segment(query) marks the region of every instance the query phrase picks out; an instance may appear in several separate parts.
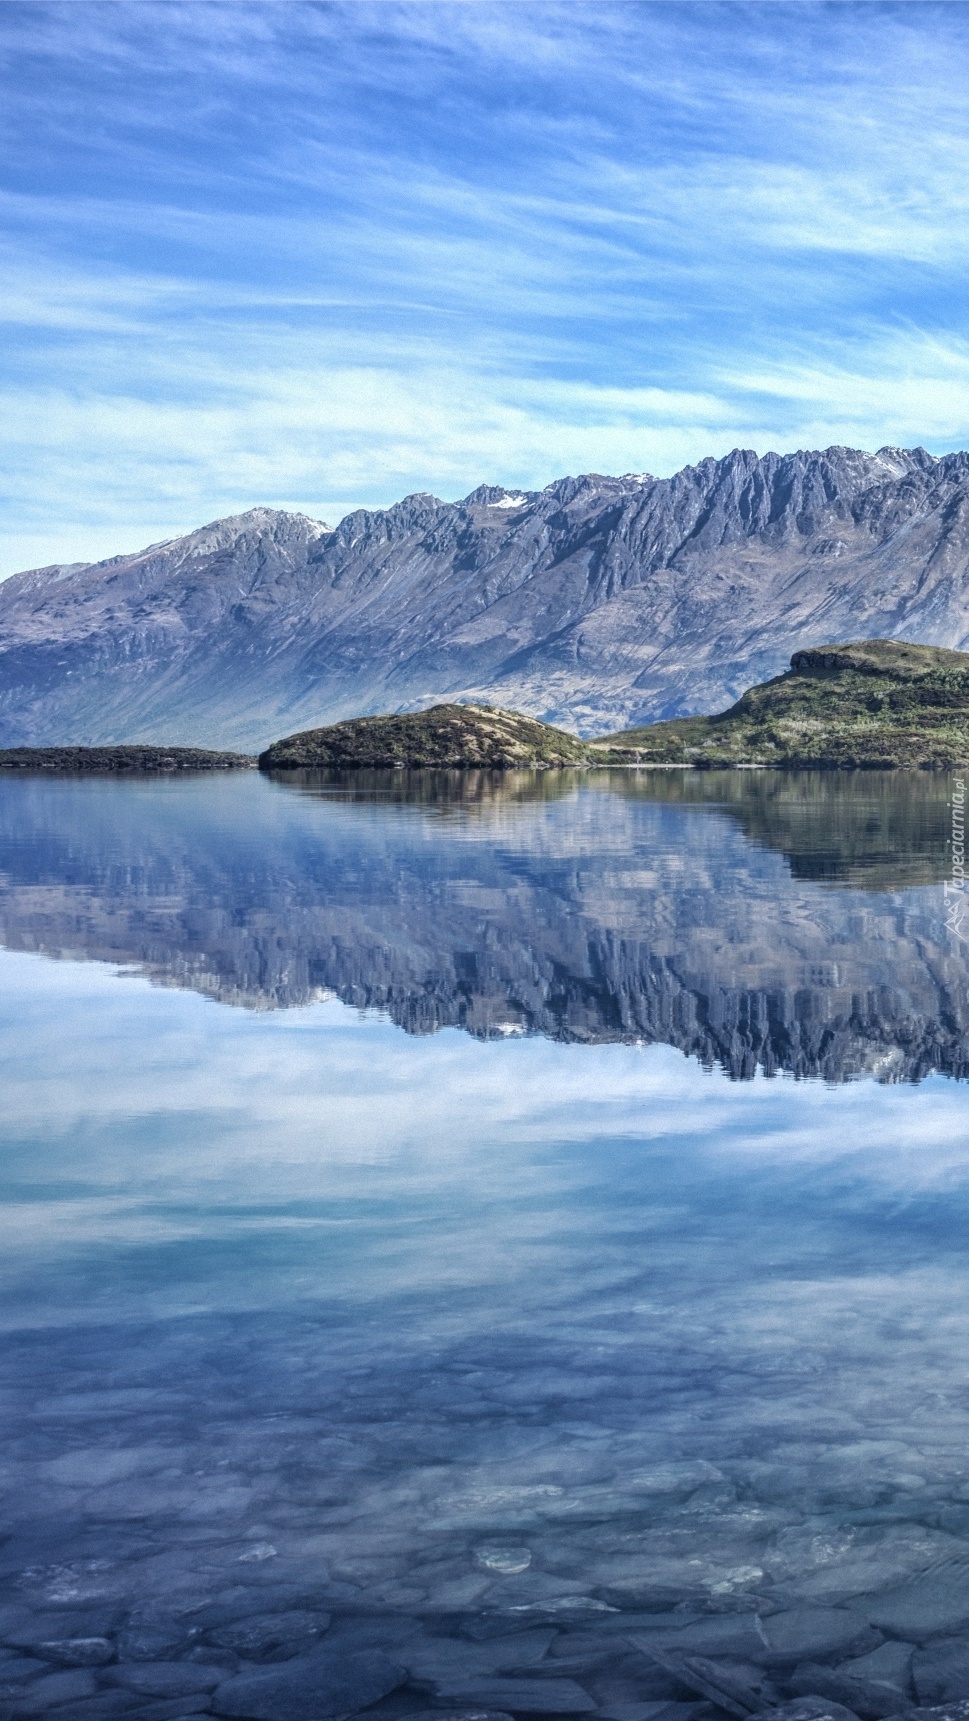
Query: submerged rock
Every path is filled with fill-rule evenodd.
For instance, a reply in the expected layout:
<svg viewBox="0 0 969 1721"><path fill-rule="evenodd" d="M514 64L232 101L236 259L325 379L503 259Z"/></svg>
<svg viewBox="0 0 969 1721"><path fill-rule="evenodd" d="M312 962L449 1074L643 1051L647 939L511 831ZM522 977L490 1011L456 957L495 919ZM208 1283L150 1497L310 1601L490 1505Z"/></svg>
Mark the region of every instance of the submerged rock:
<svg viewBox="0 0 969 1721"><path fill-rule="evenodd" d="M969 1642L964 1636L934 1642L916 1651L912 1659L912 1676L917 1696L921 1705L935 1705L969 1698Z"/></svg>
<svg viewBox="0 0 969 1721"><path fill-rule="evenodd" d="M882 1592L869 1603L869 1617L873 1624L897 1637L919 1643L929 1638L953 1633L969 1625L969 1565L960 1565L948 1570L933 1572Z"/></svg>
<svg viewBox="0 0 969 1721"><path fill-rule="evenodd" d="M375 1650L342 1656L323 1649L254 1673L242 1674L219 1685L211 1702L216 1715L255 1721L325 1721L332 1716L352 1714L377 1702L406 1682L406 1671Z"/></svg>
<svg viewBox="0 0 969 1721"><path fill-rule="evenodd" d="M774 1614L761 1622L768 1664L781 1665L854 1654L859 1655L877 1647L880 1640L861 1610L802 1607Z"/></svg>
<svg viewBox="0 0 969 1721"><path fill-rule="evenodd" d="M812 1663L806 1663L794 1670L789 1682L789 1688L796 1694L821 1697L844 1706L860 1716L863 1721L880 1721L896 1712L900 1701L906 1698L907 1694L889 1686L850 1677L841 1669L835 1669Z"/></svg>
<svg viewBox="0 0 969 1721"><path fill-rule="evenodd" d="M846 1662L839 1667L838 1671L847 1676L884 1685L897 1690L906 1696L910 1694L913 1651L913 1645L903 1641L887 1641L864 1656Z"/></svg>
<svg viewBox="0 0 969 1721"><path fill-rule="evenodd" d="M96 1691L94 1675L86 1669L75 1669L51 1673L29 1682L17 1696L9 1711L17 1717L45 1717L61 1705L77 1700L93 1697Z"/></svg>
<svg viewBox="0 0 969 1721"><path fill-rule="evenodd" d="M115 1653L113 1644L105 1637L83 1637L42 1642L38 1647L40 1651L46 1658L71 1667L102 1666L112 1661Z"/></svg>
<svg viewBox="0 0 969 1721"><path fill-rule="evenodd" d="M291 1609L279 1613L235 1619L208 1629L205 1635L213 1644L247 1658L263 1658L288 1650L291 1655L308 1648L327 1631L331 1617L324 1613L314 1613L304 1609Z"/></svg>
<svg viewBox="0 0 969 1721"><path fill-rule="evenodd" d="M502 1709L518 1714L576 1715L593 1713L598 1707L596 1701L572 1679L530 1677L518 1679L483 1679L467 1687L451 1686L441 1694L471 1708Z"/></svg>
<svg viewBox="0 0 969 1721"><path fill-rule="evenodd" d="M106 1676L110 1683L147 1696L178 1697L213 1690L224 1678L224 1668L183 1661L162 1661L157 1663L145 1662L117 1665L107 1670Z"/></svg>
<svg viewBox="0 0 969 1721"><path fill-rule="evenodd" d="M969 1699L936 1706L908 1707L898 1712L891 1721L969 1721Z"/></svg>
<svg viewBox="0 0 969 1721"><path fill-rule="evenodd" d="M782 1704L770 1711L772 1721L860 1721L855 1713L837 1702L827 1700L820 1696L806 1695Z"/></svg>

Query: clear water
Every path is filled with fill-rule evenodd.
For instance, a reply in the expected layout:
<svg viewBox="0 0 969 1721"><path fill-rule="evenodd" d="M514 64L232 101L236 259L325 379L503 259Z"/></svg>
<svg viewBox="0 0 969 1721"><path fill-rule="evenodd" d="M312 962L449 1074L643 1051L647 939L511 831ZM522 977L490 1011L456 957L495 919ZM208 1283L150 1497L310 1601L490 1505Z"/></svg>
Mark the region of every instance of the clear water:
<svg viewBox="0 0 969 1721"><path fill-rule="evenodd" d="M224 1714L296 1721L352 1712L600 1713L610 1721L740 1714L814 1692L866 1718L969 1696L969 966L966 943L945 924L950 785L943 778L403 773L357 778L0 781L0 1280L3 1530L0 1563L0 1717Z"/></svg>

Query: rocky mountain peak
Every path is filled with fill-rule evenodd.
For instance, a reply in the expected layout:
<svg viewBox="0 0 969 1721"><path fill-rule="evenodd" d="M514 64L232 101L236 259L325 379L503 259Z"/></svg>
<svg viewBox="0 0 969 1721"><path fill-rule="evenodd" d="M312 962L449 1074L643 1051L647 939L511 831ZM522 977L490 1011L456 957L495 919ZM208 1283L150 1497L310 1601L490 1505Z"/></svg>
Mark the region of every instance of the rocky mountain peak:
<svg viewBox="0 0 969 1721"><path fill-rule="evenodd" d="M498 485L481 484L457 505L464 507L476 506L504 508L515 508L523 506L533 498L535 493L511 490Z"/></svg>
<svg viewBox="0 0 969 1721"><path fill-rule="evenodd" d="M243 542L268 541L277 545L310 544L332 533L332 528L301 513L262 507L255 507L240 514L213 521L180 538L152 546L142 554L146 556L165 550L184 559L207 557L233 548Z"/></svg>

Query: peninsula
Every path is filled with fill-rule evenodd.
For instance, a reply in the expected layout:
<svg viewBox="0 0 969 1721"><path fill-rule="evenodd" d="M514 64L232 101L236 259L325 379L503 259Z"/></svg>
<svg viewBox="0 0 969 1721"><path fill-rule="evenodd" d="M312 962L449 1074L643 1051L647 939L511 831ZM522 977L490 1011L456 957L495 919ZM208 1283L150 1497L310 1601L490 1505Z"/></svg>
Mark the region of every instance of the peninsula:
<svg viewBox="0 0 969 1721"><path fill-rule="evenodd" d="M787 672L747 691L722 714L667 721L622 732L588 744L588 756L610 762L689 765L703 767L755 765L789 768L949 768L969 763L969 652L877 639L797 651Z"/></svg>

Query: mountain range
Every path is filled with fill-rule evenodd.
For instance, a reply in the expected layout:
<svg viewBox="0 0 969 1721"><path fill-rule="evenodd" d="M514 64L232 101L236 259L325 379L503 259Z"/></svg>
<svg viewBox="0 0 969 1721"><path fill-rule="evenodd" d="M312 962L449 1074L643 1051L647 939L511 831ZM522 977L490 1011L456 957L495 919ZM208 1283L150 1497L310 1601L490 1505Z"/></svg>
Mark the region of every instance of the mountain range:
<svg viewBox="0 0 969 1721"><path fill-rule="evenodd" d="M535 493L484 485L457 503L418 493L383 511L354 511L334 529L300 514L259 507L139 552L92 564L60 564L16 574L0 585L0 746L137 741L258 749L282 733L370 712L420 709L442 700L495 702L586 735L726 707L748 687L784 669L793 652L819 644L879 636L957 648L969 646L969 452L934 457L922 449L881 448L876 454L838 447L781 456L738 450L659 480L647 475L566 477Z"/></svg>

